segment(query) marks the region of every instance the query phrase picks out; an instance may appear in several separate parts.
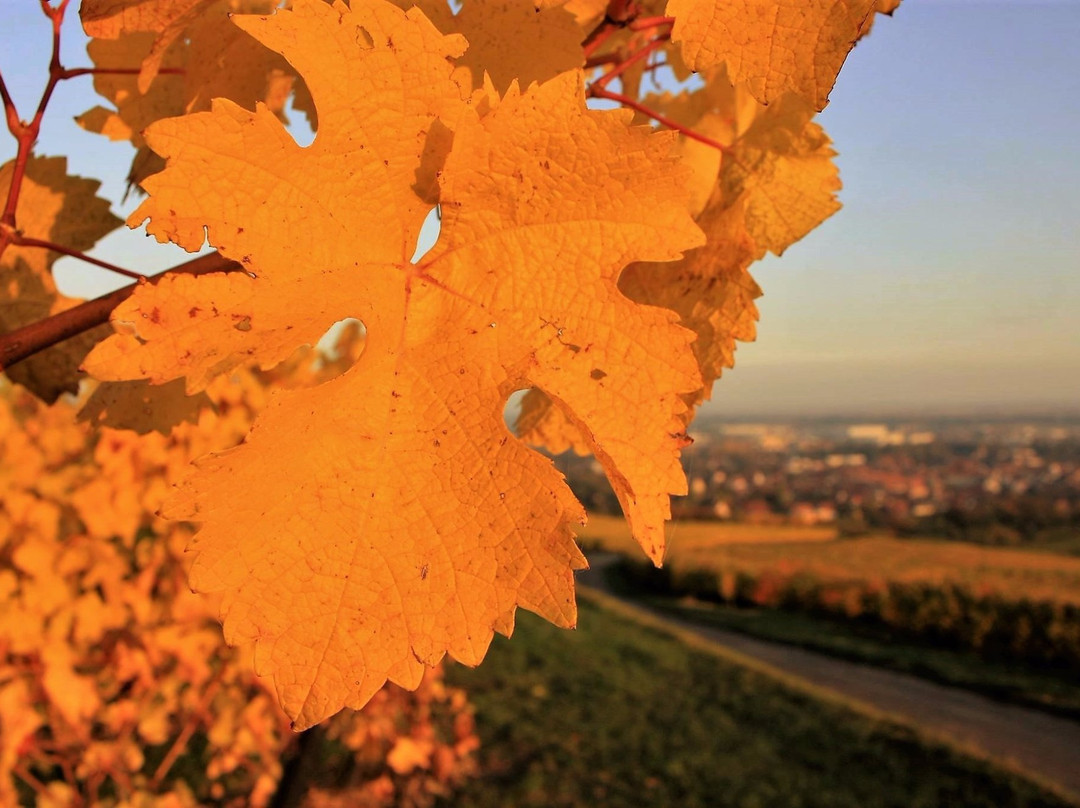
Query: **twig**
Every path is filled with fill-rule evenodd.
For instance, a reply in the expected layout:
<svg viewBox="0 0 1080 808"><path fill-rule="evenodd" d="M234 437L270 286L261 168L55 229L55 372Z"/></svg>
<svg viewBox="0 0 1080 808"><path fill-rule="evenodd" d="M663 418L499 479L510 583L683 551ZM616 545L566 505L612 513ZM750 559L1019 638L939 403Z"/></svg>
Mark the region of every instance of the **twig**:
<svg viewBox="0 0 1080 808"><path fill-rule="evenodd" d="M607 64L616 64L622 61L623 57L620 53L610 53L591 57L585 60L584 68L592 68Z"/></svg>
<svg viewBox="0 0 1080 808"><path fill-rule="evenodd" d="M190 716L152 776L150 783L151 789L156 790L160 785L177 759L183 752L188 742L198 727L200 722L205 719L205 712L221 685L221 671L219 670L204 692L196 710L192 712Z"/></svg>
<svg viewBox="0 0 1080 808"><path fill-rule="evenodd" d="M21 124L15 105L4 80L2 74L0 74L0 96L5 112L6 122L9 130L13 135L17 137Z"/></svg>
<svg viewBox="0 0 1080 808"><path fill-rule="evenodd" d="M588 58L611 36L620 29L628 26L640 11L635 0L609 0L603 20L587 36L582 44L584 55Z"/></svg>
<svg viewBox="0 0 1080 808"><path fill-rule="evenodd" d="M52 49L49 68L50 77L39 103L32 125L36 136L40 127L40 123L63 68L60 62L60 36L62 23L70 0L62 0L58 6L54 7L50 5L49 0L40 0L42 10L49 19L52 26Z"/></svg>
<svg viewBox="0 0 1080 808"><path fill-rule="evenodd" d="M131 284L110 294L87 302L0 336L0 371L49 347L107 322L112 311L133 293L138 284ZM165 271L169 273L202 274L213 272L243 271L241 265L224 257L216 252L184 263ZM164 274L143 279L139 283L153 282Z"/></svg>
<svg viewBox="0 0 1080 808"><path fill-rule="evenodd" d="M615 101L625 106L635 110L664 125L679 132L687 137L715 148L722 152L730 152L729 148L717 141L695 131L625 95L613 92L595 84L590 87L588 92L591 97L600 98Z"/></svg>
<svg viewBox="0 0 1080 808"><path fill-rule="evenodd" d="M143 274L123 268L87 255L79 251L64 247L52 242L23 236L16 233L11 237L11 243L17 246L37 247L57 252L67 256L72 257L133 279L139 280L145 277Z"/></svg>
<svg viewBox="0 0 1080 808"><path fill-rule="evenodd" d="M61 68L59 75L59 80L65 80L87 75L139 75L142 68L115 68L85 67L83 68ZM182 68L161 68L156 71L156 75L183 75L187 72Z"/></svg>
<svg viewBox="0 0 1080 808"><path fill-rule="evenodd" d="M641 31L664 26L669 26L674 24L674 17L662 16L656 16L652 17L643 17L634 19L627 24L628 28L633 31Z"/></svg>
<svg viewBox="0 0 1080 808"><path fill-rule="evenodd" d="M612 35L618 30L618 27L605 18L603 22L588 35L582 44L584 55L588 58Z"/></svg>
<svg viewBox="0 0 1080 808"><path fill-rule="evenodd" d="M0 218L0 223L15 229L15 212L31 150L39 134L42 119L63 68L60 63L60 31L66 9L70 0L64 0L56 7L51 6L47 0L40 0L42 11L49 18L52 28L52 49L49 68L49 79L43 92L33 119L28 123L24 123L19 118L14 104L5 86L3 90L3 101L9 130L16 139L18 147L6 202ZM0 232L0 255L12 241Z"/></svg>
<svg viewBox="0 0 1080 808"><path fill-rule="evenodd" d="M606 88L607 84L624 73L633 65L646 58L669 39L669 35L665 34L651 40L629 56L617 64L614 68L598 78L592 83L592 87Z"/></svg>

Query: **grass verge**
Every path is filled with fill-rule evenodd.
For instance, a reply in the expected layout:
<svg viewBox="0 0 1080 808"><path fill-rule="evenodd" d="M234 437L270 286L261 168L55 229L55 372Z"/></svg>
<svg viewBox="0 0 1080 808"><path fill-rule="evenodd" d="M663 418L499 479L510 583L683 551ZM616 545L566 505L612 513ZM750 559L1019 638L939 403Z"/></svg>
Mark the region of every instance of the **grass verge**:
<svg viewBox="0 0 1080 808"><path fill-rule="evenodd" d="M563 632L522 611L513 642L497 639L483 665L474 670L450 665L446 680L468 689L477 710L482 775L454 797L454 808L493 806L739 806L828 806L832 808L875 806L1067 806L1075 803L1027 779L926 737L903 725L868 715L738 661L737 656L689 639L685 642L646 624L584 600L577 632Z"/></svg>
<svg viewBox="0 0 1080 808"><path fill-rule="evenodd" d="M855 620L843 621L777 609L739 607L681 598L642 594L626 581L619 563L606 570L608 585L621 596L632 599L665 614L705 626L727 629L755 637L796 646L837 657L914 675L940 683L967 689L1000 701L1038 709L1066 718L1080 721L1080 686L1065 675L1035 670L1028 666L987 661L972 652L912 643L896 636L885 627Z"/></svg>

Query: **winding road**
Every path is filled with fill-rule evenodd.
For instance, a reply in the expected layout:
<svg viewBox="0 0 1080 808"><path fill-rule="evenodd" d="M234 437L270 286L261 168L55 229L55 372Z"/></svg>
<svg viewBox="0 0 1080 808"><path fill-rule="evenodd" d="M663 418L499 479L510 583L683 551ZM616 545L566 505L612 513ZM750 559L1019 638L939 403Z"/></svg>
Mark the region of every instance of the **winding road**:
<svg viewBox="0 0 1080 808"><path fill-rule="evenodd" d="M1022 707L1001 703L962 689L946 686L908 675L840 659L777 642L757 639L732 631L703 626L664 615L635 604L663 622L698 635L817 686L891 714L995 758L1015 762L1028 771L1061 785L1080 801L1080 723ZM591 569L578 573L578 582L617 598L605 582L604 568L617 560L615 554L597 554L590 556Z"/></svg>

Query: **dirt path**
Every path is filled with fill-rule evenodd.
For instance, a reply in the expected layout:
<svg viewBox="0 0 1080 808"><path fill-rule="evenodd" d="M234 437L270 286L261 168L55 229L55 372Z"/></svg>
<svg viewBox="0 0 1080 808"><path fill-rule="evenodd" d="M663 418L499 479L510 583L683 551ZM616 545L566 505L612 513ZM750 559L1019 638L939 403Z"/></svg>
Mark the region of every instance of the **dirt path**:
<svg viewBox="0 0 1080 808"><path fill-rule="evenodd" d="M1053 781L1080 796L1080 723L1000 702L957 688L941 685L920 678L839 659L784 644L753 638L736 632L707 627L652 612L661 619L824 688L898 716L999 759L1012 760L1025 769ZM598 554L589 558L593 568L578 575L580 583L613 595L605 584L603 568L616 558Z"/></svg>

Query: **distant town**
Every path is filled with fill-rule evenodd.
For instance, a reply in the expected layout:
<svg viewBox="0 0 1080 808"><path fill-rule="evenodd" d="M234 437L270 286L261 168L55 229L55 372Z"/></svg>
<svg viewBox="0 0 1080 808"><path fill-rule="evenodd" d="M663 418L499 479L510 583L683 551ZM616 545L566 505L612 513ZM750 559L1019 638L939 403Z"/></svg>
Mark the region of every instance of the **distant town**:
<svg viewBox="0 0 1080 808"><path fill-rule="evenodd" d="M1080 416L1036 419L992 419L853 420L833 419L757 422L728 422L716 417L696 421L690 434L695 442L682 453L690 492L672 503L675 518L726 520L764 524L834 525L842 535L887 531L899 535L929 535L997 545L1066 542L1080 546ZM619 513L619 506L595 459L563 455L555 461L592 512Z"/></svg>

